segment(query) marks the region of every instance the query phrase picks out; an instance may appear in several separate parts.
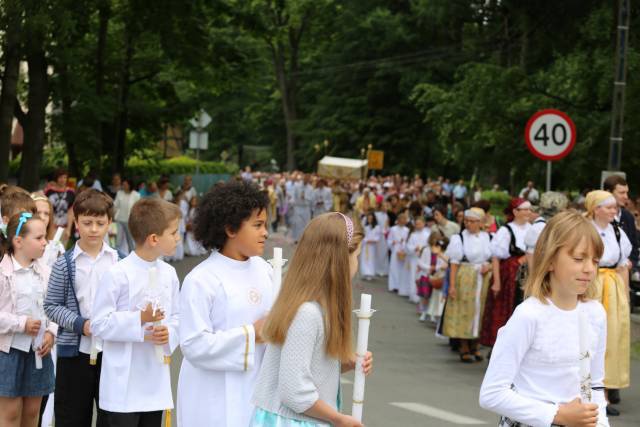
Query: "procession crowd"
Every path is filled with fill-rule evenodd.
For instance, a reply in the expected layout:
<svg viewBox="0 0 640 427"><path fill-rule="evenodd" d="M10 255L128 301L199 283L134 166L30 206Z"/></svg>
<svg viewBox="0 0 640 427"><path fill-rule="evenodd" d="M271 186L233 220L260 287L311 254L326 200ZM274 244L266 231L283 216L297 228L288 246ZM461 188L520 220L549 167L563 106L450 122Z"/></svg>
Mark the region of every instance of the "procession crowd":
<svg viewBox="0 0 640 427"><path fill-rule="evenodd" d="M439 336L447 338L462 363L476 363L491 358L480 395L480 405L501 415L500 425L608 425L607 416L617 415L618 390L628 387L630 362L629 276L638 259L635 218L628 210L628 184L619 176L608 177L603 188L570 202L564 193L538 193L531 182L511 199L502 216L494 214L479 188L468 189L463 181L373 176L364 180L331 180L303 173L265 174L245 170L237 180L217 184L201 197L188 176L174 196L163 178L157 192L140 195L131 181L116 175L107 190L90 178L81 181L74 190L67 185L67 172L60 170L41 192L30 194L17 186L0 187L2 223L0 273L0 410L1 425L48 425L54 416L56 426L91 426L95 401L98 426L157 426L174 406L168 363L178 345L184 357L178 382L177 417L180 426L361 426L360 421L341 413L339 374L355 368L351 322L351 280L358 271L363 280L387 276L388 290L415 303L417 320L433 323ZM283 230L297 247L280 291L274 289L273 267L261 258L269 231ZM183 239L187 254L208 255L180 284L174 268L167 262L178 258ZM366 354L363 372L371 372L373 357Z"/></svg>

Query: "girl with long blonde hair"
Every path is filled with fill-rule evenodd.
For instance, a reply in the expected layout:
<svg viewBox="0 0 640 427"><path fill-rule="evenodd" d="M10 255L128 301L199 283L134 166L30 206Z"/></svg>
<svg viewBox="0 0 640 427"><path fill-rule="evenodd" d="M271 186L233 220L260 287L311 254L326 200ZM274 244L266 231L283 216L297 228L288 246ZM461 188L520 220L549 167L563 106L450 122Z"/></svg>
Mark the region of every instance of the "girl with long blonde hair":
<svg viewBox="0 0 640 427"><path fill-rule="evenodd" d="M517 307L505 326L500 329L480 392L480 406L501 415L498 426L539 426L559 425L582 426L608 426L603 388L606 335L606 314L601 304L593 299L596 293L595 280L599 261L603 253L602 241L588 219L573 210L557 214L549 221L536 244L534 256L535 260L525 285L525 300Z"/></svg>
<svg viewBox="0 0 640 427"><path fill-rule="evenodd" d="M600 260L596 282L596 297L603 305L607 314L607 348L605 360L605 371L604 384L607 389L619 389L629 387L630 383L630 315L628 295L628 280L630 263L628 259L632 249L630 241L622 228L614 222L618 209L616 200L612 194L606 191L596 190L587 194L585 201L586 215L601 238L604 246L604 252ZM607 409L609 415L619 415L618 410L610 406Z"/></svg>
<svg viewBox="0 0 640 427"><path fill-rule="evenodd" d="M253 399L256 409L251 426L305 427L322 426L358 427L362 424L349 416L340 414L339 381L341 372L354 368L355 355L352 346L351 316L352 302L351 281L358 268L358 258L363 234L359 226L344 214L333 212L319 215L308 224L297 247L279 295L264 325L263 336L268 344ZM371 355L367 354L363 368L367 374L371 368Z"/></svg>

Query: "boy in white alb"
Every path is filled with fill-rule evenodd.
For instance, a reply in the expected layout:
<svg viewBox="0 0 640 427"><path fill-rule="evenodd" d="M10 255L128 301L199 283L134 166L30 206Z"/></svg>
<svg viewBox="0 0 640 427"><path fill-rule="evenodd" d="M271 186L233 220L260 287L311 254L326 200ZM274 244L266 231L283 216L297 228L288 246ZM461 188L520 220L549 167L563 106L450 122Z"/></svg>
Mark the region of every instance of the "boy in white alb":
<svg viewBox="0 0 640 427"><path fill-rule="evenodd" d="M174 268L158 258L172 255L180 238L178 231L180 212L178 206L157 198L141 199L133 206L129 220L129 228L136 245L134 251L104 274L95 296L91 326L92 333L103 340L103 351L99 403L100 408L105 411L108 427L137 427L160 426L162 419L162 410L173 408L169 367L166 356L170 356L178 344L179 282ZM156 350L155 346L161 346L162 352Z"/></svg>
<svg viewBox="0 0 640 427"><path fill-rule="evenodd" d="M236 427L248 425L254 409L250 401L265 350L261 334L263 321L274 300L271 266L259 256L264 252L264 243L267 238L267 216L268 198L256 185L245 182L230 182L217 187L204 196L194 221L194 234L204 247L213 251L210 256L187 275L180 294L181 306L187 308L181 313L180 332L180 344L184 358L181 367L178 388L178 425L184 427L202 426L213 427Z"/></svg>

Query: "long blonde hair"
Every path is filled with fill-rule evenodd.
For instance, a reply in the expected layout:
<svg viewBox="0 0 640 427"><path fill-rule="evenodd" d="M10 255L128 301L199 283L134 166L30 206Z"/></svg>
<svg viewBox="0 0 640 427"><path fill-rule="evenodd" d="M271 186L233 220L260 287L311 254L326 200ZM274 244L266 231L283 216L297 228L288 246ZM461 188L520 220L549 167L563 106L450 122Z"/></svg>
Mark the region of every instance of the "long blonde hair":
<svg viewBox="0 0 640 427"><path fill-rule="evenodd" d="M329 356L346 362L352 355L352 334L351 327L352 295L349 256L358 249L363 237L360 223L354 222L354 234L348 245L346 221L340 214L334 212L320 215L312 220L307 226L297 247L285 278L279 295L273 306L264 326L263 335L268 342L282 345L286 338L287 332L300 306L307 301L316 301L323 307L325 323L326 352Z"/></svg>
<svg viewBox="0 0 640 427"><path fill-rule="evenodd" d="M551 295L550 274L550 269L559 252L564 247L568 247L572 251L585 239L591 256L595 259L599 259L603 255L604 247L602 240L589 220L574 210L557 213L547 224L540 235L535 247L533 267L529 273L525 286L525 297L532 296L537 298L546 305L546 298ZM579 300L595 299L595 284L591 283L584 294L579 296Z"/></svg>

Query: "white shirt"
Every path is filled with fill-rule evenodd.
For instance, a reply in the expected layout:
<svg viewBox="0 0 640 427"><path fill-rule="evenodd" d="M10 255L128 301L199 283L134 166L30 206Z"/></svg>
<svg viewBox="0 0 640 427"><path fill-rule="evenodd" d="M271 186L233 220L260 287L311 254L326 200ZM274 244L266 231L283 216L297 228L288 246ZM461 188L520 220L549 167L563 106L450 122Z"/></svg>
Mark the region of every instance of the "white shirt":
<svg viewBox="0 0 640 427"><path fill-rule="evenodd" d="M115 221L123 222L127 222L129 218L131 209L136 202L140 199L140 195L137 191L133 190L126 194L123 190L119 190L116 195L114 203L114 209L115 213L114 218Z"/></svg>
<svg viewBox="0 0 640 427"><path fill-rule="evenodd" d="M533 254L538 240L542 232L546 225L546 221L544 219L538 218L531 226L525 235L525 239L526 253Z"/></svg>
<svg viewBox="0 0 640 427"><path fill-rule="evenodd" d="M112 412L148 412L173 408L173 402L169 366L158 361L153 343L144 340L146 328L152 324L141 325L139 305L143 303L142 299L144 291L148 283L149 268L157 267L158 286L165 290L165 319L161 322L169 329L169 344L164 346L164 355L170 355L179 343L178 329L179 307L179 282L174 268L162 260L150 262L143 260L134 252L113 266L103 274L100 285L96 289L91 326L91 332L103 341L103 356L100 380L99 405L101 409Z"/></svg>
<svg viewBox="0 0 640 427"><path fill-rule="evenodd" d="M254 407L250 401L255 385L265 349L265 344L255 344L255 332L253 323L266 315L271 308L273 301L272 267L261 257L252 257L245 261L234 260L214 251L211 255L192 270L186 277L180 294L181 304L185 309L181 315L180 332L180 344L184 358L181 366L178 387L178 427L202 426L205 419L207 427L227 427L248 426Z"/></svg>
<svg viewBox="0 0 640 427"><path fill-rule="evenodd" d="M16 289L16 310L15 314L27 316L31 318L37 318L44 319L44 314L42 311L42 302L44 295L44 286L39 282L33 269L33 263L27 267L22 267L12 255L11 257L14 270L14 285ZM11 347L25 352L29 352L31 347L33 337L23 332L13 334ZM39 300L40 304L34 304L34 298ZM34 313L34 309L39 306L40 308L37 313Z"/></svg>
<svg viewBox="0 0 640 427"><path fill-rule="evenodd" d="M463 241L461 241L459 234L453 235L447 248L445 253L449 258L451 264L460 264L466 255L467 262L474 264L482 264L490 261L492 254L490 243L491 243L488 233L482 231L472 234L466 229L462 231Z"/></svg>
<svg viewBox="0 0 640 427"><path fill-rule="evenodd" d="M118 262L119 257L117 251L104 243L96 258L94 258L81 249L78 243L76 243L71 259L75 261L75 290L81 316L86 319L91 319L93 302L98 284L101 277L109 268ZM79 351L86 354L90 354L91 350L91 337L82 335L80 341Z"/></svg>
<svg viewBox="0 0 640 427"><path fill-rule="evenodd" d="M421 249L427 246L431 231L426 227L421 230L412 232L409 237L407 243L407 250L409 257L417 259L420 254L416 249Z"/></svg>
<svg viewBox="0 0 640 427"><path fill-rule="evenodd" d="M618 228L620 233L620 243L616 240L615 232L612 225L608 224L605 230L600 229L596 223L592 221L593 224L596 230L601 237L604 245L604 251L599 263L599 266L603 267L608 266L621 266L626 265L629 256L632 250L632 246L624 230L620 227Z"/></svg>
<svg viewBox="0 0 640 427"><path fill-rule="evenodd" d="M531 202L533 203L537 203L539 199L539 193L535 188L531 188L526 199ZM528 189L528 187L524 187L519 194L520 199L521 198L525 198L525 193Z"/></svg>
<svg viewBox="0 0 640 427"><path fill-rule="evenodd" d="M491 242L492 255L500 259L506 259L510 257L509 248L511 240L511 235L505 225L498 230ZM525 236L532 224L526 223L522 225L518 225L514 222L507 223L511 228L515 236L516 246L524 252L526 249L525 240Z"/></svg>
<svg viewBox="0 0 640 427"><path fill-rule="evenodd" d="M601 304L595 301L580 302L574 310L561 310L550 302L544 304L536 298L530 297L517 307L506 325L499 330L490 361L480 391L480 406L519 422L536 427L550 427L561 403L567 403L580 396L580 376L579 311L584 309L588 323L588 345L591 355L591 387L603 387L604 360L606 345L606 314ZM592 401L599 405L599 421L608 426L606 415L606 404L603 391L592 390Z"/></svg>
<svg viewBox="0 0 640 427"><path fill-rule="evenodd" d="M194 188L196 187L191 186L189 189L189 190L184 191L183 194L187 202L191 202L189 201L195 196L197 196L197 190Z"/></svg>
<svg viewBox="0 0 640 427"><path fill-rule="evenodd" d="M399 251L404 251L408 235L409 235L409 230L407 226L394 225L390 230L387 238L387 242L388 246L394 255Z"/></svg>

